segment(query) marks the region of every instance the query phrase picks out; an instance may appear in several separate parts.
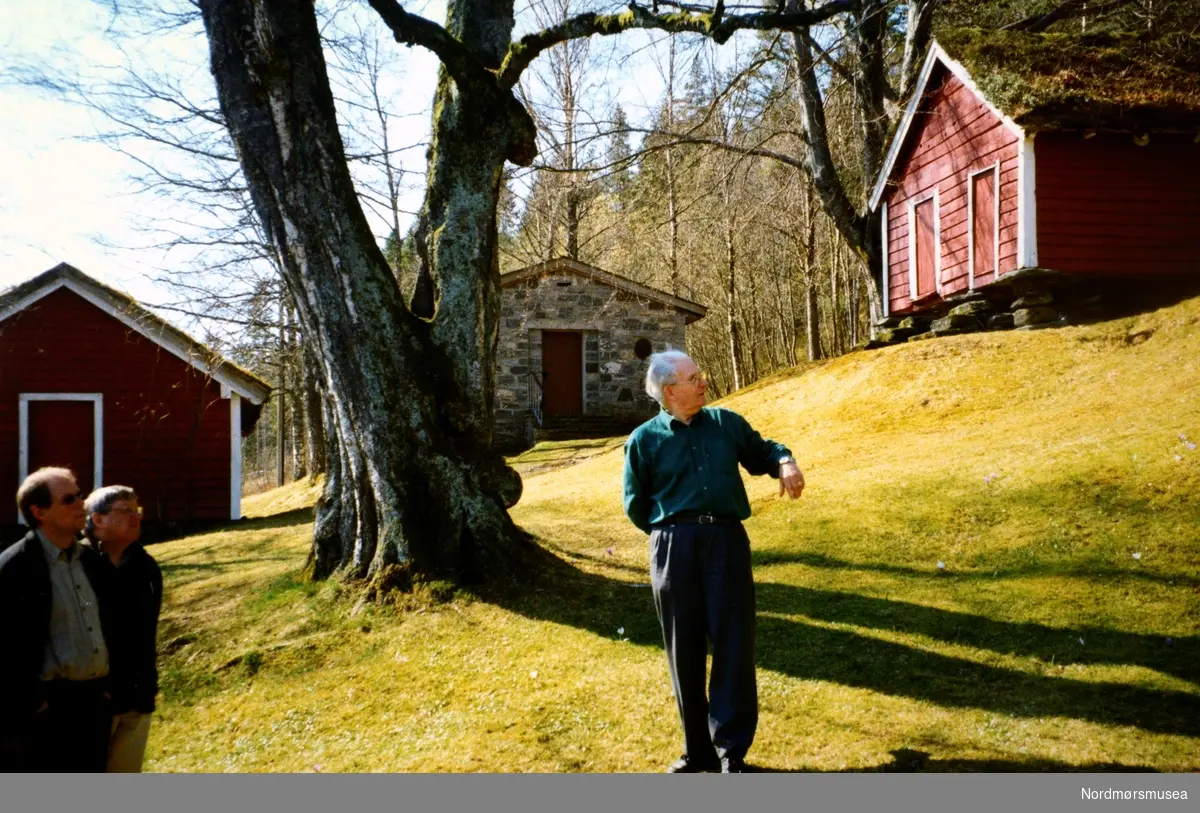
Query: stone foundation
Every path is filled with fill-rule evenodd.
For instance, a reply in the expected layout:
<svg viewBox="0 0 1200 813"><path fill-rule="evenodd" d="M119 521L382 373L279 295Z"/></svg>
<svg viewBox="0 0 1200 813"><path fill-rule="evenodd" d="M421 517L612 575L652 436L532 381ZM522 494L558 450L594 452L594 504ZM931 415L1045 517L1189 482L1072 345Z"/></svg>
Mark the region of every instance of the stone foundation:
<svg viewBox="0 0 1200 813"><path fill-rule="evenodd" d="M936 306L908 316L891 316L876 323L876 338L865 346L874 347L935 337L973 332L1016 329L1029 330L1088 323L1155 307L1200 292L1200 280L1167 280L1132 277L1119 279L1090 277L1040 268L1025 268L1006 274L998 281L970 291L948 297Z"/></svg>

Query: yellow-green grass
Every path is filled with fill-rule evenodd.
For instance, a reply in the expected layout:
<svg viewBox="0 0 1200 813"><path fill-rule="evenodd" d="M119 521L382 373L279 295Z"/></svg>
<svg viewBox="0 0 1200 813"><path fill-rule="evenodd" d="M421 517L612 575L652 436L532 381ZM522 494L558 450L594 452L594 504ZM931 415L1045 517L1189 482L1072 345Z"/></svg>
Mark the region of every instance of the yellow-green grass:
<svg viewBox="0 0 1200 813"><path fill-rule="evenodd" d="M772 479L748 479L758 601L759 733L749 761L772 770L1200 770L1200 451L1188 447L1200 434L1200 299L1136 318L1051 331L959 336L852 355L774 377L725 400L765 434L789 444L805 471L809 485L800 501L780 500ZM355 606L355 590L299 579L310 539L313 487L303 483L245 501L255 518L230 529L154 547L168 580L160 650L164 690L148 753L148 769L176 771L658 771L679 752L678 726L648 584L646 539L621 515L619 440L538 447L513 462L526 473L525 493L513 516L568 564L523 587L485 587L469 593L434 584L395 604Z"/></svg>
<svg viewBox="0 0 1200 813"><path fill-rule="evenodd" d="M510 464L524 477L530 476L577 464L605 452L622 446L624 438L599 438L591 439L560 441L547 441L540 443L523 454L510 460Z"/></svg>

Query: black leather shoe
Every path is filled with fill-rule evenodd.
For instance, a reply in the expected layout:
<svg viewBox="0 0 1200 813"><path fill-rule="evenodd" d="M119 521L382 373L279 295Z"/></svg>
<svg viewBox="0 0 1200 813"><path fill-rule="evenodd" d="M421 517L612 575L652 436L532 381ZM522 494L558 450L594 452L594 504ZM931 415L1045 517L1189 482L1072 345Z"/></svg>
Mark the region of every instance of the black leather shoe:
<svg viewBox="0 0 1200 813"><path fill-rule="evenodd" d="M720 761L721 767L721 773L726 774L747 773L748 769L743 759L739 757L722 757Z"/></svg>
<svg viewBox="0 0 1200 813"><path fill-rule="evenodd" d="M694 760L687 755L683 755L680 759L667 768L667 773L695 773L716 772L721 769L722 765L716 762L701 762Z"/></svg>

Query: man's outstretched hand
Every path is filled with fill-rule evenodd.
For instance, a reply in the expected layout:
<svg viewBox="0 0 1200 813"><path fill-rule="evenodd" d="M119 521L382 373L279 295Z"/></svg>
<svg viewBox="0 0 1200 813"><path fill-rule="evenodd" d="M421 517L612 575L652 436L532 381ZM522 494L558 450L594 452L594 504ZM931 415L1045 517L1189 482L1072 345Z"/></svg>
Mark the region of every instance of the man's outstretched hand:
<svg viewBox="0 0 1200 813"><path fill-rule="evenodd" d="M786 493L792 500L800 497L805 486L804 476L795 462L784 462L780 468L780 488L779 495Z"/></svg>

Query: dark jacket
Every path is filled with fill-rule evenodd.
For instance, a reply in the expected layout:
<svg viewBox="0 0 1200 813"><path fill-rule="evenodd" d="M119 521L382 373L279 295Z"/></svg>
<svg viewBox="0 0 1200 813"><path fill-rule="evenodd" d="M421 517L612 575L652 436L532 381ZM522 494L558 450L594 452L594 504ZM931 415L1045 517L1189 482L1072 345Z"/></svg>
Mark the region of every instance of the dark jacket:
<svg viewBox="0 0 1200 813"><path fill-rule="evenodd" d="M110 658L110 684L115 714L133 710L146 714L155 710L155 698L158 690L157 651L157 626L161 608L163 580L160 569L152 556L140 544L134 544L126 549L119 565L113 566L108 556L103 556L110 577L109 598L110 631L106 636Z"/></svg>
<svg viewBox="0 0 1200 813"><path fill-rule="evenodd" d="M45 700L44 688L40 679L46 645L49 638L52 595L49 571L41 541L31 530L23 539L0 553L0 627L2 639L0 665L0 736L10 736L24 731ZM107 605L110 580L99 554L85 545L81 545L81 562L98 599L102 628L107 642L112 625Z"/></svg>

